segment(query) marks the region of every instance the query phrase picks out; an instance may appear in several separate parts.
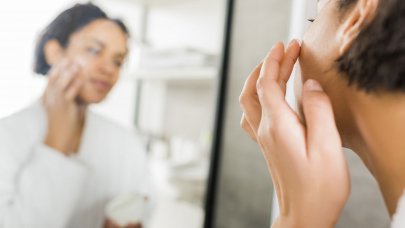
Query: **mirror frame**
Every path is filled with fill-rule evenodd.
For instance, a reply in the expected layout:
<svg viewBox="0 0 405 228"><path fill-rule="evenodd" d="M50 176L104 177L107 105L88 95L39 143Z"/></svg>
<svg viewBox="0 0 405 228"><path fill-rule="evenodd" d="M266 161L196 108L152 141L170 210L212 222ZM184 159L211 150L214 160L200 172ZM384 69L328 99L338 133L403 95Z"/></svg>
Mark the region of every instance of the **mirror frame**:
<svg viewBox="0 0 405 228"><path fill-rule="evenodd" d="M216 201L218 178L220 167L221 153L223 138L223 134L226 100L228 79L231 39L234 8L234 0L227 0L226 7L223 46L223 48L217 90L217 95L215 121L213 132L213 140L211 150L210 164L207 185L206 192L205 205L204 228L212 228L214 224L215 216Z"/></svg>

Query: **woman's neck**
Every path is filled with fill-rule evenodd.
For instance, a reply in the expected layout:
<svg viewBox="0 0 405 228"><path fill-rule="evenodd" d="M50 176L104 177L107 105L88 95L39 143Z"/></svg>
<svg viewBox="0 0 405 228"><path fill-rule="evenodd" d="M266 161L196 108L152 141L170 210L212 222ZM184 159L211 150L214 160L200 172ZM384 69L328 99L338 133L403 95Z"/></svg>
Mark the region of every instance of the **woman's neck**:
<svg viewBox="0 0 405 228"><path fill-rule="evenodd" d="M391 218L396 210L398 201L403 193L405 188L405 96L401 95L374 95L357 92L357 94L348 102L354 119L354 129L356 129L355 137L350 140L349 144L351 148L358 153L379 184L383 196Z"/></svg>
<svg viewBox="0 0 405 228"><path fill-rule="evenodd" d="M86 117L87 113L88 105L80 104L79 107L79 123L78 128L76 133L76 137L74 140L73 151L77 152L76 153L79 151L82 139L83 133L85 127Z"/></svg>

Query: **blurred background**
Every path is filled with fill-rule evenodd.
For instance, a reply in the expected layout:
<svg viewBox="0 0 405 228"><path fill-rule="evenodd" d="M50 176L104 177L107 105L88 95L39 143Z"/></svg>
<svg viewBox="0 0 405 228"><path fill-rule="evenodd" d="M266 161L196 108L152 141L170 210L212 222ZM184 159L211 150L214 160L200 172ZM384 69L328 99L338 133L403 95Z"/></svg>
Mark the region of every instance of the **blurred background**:
<svg viewBox="0 0 405 228"><path fill-rule="evenodd" d="M272 193L272 186L266 165L257 145L252 142L240 128L239 124L241 113L238 102L238 97L247 75L261 60L274 43L280 40L287 42L291 37L300 38L308 25L306 19L315 17L316 0L111 0L92 1L112 16L122 19L131 30L130 54L120 80L106 101L94 107L96 111L122 125L141 133L150 161L150 165L157 201L151 224L151 228L201 228L207 215L209 219L205 223L205 228L214 227L223 228L270 227L271 217L277 214L277 206ZM34 1L9 1L0 8L0 30L2 35L0 39L0 118L7 116L37 100L46 86L46 78L32 74L32 60L36 40L41 30L62 10L80 1L66 0L38 0ZM352 195L337 227L389 227L389 219L376 184L357 156L348 150L347 155L352 175ZM212 170L211 157L212 147L217 165ZM228 11L233 13L229 24L225 24ZM209 204L205 205L207 188L209 192ZM288 98L292 103L294 98L290 92ZM230 32L225 40L225 31ZM217 118L218 111L223 114ZM218 88L227 89L221 92Z"/></svg>

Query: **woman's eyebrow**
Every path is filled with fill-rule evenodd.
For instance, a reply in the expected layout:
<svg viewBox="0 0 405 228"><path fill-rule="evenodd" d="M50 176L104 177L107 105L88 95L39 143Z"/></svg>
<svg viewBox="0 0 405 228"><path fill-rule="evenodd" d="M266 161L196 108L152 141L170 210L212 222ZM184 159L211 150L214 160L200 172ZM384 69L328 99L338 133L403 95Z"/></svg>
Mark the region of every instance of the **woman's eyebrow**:
<svg viewBox="0 0 405 228"><path fill-rule="evenodd" d="M87 42L91 42L95 43L103 49L106 47L105 43L96 38L90 38L86 39ZM117 51L117 56L120 57L125 58L126 54L127 56L128 50L126 49L122 51Z"/></svg>
<svg viewBox="0 0 405 228"><path fill-rule="evenodd" d="M88 42L90 42L95 43L103 48L106 46L103 42L95 38L89 38L85 40Z"/></svg>

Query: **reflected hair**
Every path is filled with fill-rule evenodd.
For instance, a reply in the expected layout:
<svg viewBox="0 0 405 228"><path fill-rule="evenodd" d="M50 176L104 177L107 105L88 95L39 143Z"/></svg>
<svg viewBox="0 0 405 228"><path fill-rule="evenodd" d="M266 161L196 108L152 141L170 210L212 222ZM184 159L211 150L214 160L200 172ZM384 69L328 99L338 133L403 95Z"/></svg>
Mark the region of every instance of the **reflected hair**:
<svg viewBox="0 0 405 228"><path fill-rule="evenodd" d="M337 61L338 70L346 76L350 85L354 85L367 92L405 92L405 31L404 27L405 21L405 0L380 0L376 13L372 21L364 27L348 49ZM359 0L339 0L341 9L346 9Z"/></svg>
<svg viewBox="0 0 405 228"><path fill-rule="evenodd" d="M50 69L50 65L46 61L44 50L45 45L51 40L56 40L64 49L68 46L71 35L95 20L100 19L106 19L112 21L117 24L124 33L129 37L129 32L122 20L109 18L106 13L97 6L91 3L85 4L77 4L59 14L43 31L39 37L35 50L34 57L34 72L39 74L46 75Z"/></svg>

